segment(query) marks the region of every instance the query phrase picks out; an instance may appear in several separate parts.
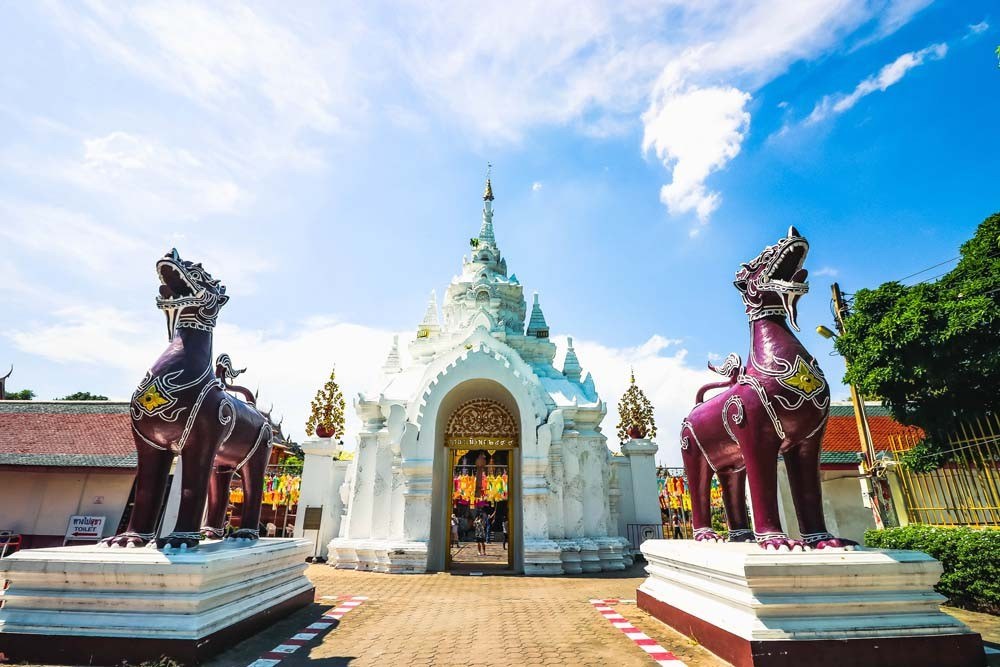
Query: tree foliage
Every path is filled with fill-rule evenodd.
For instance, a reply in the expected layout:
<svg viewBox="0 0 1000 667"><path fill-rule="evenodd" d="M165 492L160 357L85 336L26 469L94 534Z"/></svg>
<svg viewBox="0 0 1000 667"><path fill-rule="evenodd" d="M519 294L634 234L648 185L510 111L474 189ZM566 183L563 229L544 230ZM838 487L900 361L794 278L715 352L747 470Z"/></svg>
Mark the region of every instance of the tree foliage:
<svg viewBox="0 0 1000 667"><path fill-rule="evenodd" d="M938 280L906 286L896 282L885 283L875 289L860 289L854 296L853 311L845 321L845 332L836 342L837 350L847 359L849 369L843 380L855 384L864 395L879 396L894 418L905 424L921 427L930 434L927 445L933 452L937 444L933 435L953 427L957 422L1000 409L1000 229L1000 214L994 214L980 224L973 238L961 246L961 258L956 267Z"/></svg>
<svg viewBox="0 0 1000 667"><path fill-rule="evenodd" d="M56 400L79 401L104 401L109 400L107 396L95 394L85 391L81 392L76 392Z"/></svg>
<svg viewBox="0 0 1000 667"><path fill-rule="evenodd" d="M335 380L335 371L331 371L330 379L325 384L317 393L311 404L311 413L306 425L306 435L314 434L317 426L322 426L332 432L332 438L341 438L344 433L344 421L345 401L338 385Z"/></svg>
<svg viewBox="0 0 1000 667"><path fill-rule="evenodd" d="M15 392L6 392L5 399L8 400L31 400L36 397L36 393L29 389L25 389Z"/></svg>

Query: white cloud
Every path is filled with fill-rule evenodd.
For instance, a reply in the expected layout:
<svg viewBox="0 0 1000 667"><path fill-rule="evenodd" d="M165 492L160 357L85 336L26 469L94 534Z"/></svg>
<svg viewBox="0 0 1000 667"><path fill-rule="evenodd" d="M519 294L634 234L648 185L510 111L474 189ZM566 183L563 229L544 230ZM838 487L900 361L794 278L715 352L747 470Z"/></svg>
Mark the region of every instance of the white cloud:
<svg viewBox="0 0 1000 667"><path fill-rule="evenodd" d="M672 215L694 214L699 222L688 230L695 236L721 203L721 194L706 187L708 176L724 167L739 154L752 120L748 109L754 91L773 80L796 61L817 57L841 45L843 38L871 20L877 8L866 2L851 0L762 0L747 3L738 11L726 11L716 6L714 12L696 16L697 37L688 41L685 49L670 59L661 70L642 119L644 126L643 151L653 151L671 175L671 181L662 187L660 197ZM896 17L882 33L887 34L919 9L920 2L892 2Z"/></svg>
<svg viewBox="0 0 1000 667"><path fill-rule="evenodd" d="M531 189L536 192L542 189L544 185L540 182L536 181L532 183Z"/></svg>
<svg viewBox="0 0 1000 667"><path fill-rule="evenodd" d="M296 31L249 7L238 3L211 5L188 2L154 2L128 6L110 5L96 0L84 6L53 5L48 7L74 37L83 40L107 56L165 89L234 118L244 118L248 110L265 104L273 114L296 126L331 131L339 126L334 103L348 90L342 67L338 67L338 56L343 54L348 41L344 30L331 39L303 39L303 33L311 33L309 22L296 22L294 12L287 14L287 23L295 26Z"/></svg>
<svg viewBox="0 0 1000 667"><path fill-rule="evenodd" d="M978 35L988 30L990 26L988 22L984 20L976 24L968 25L968 32L966 36Z"/></svg>
<svg viewBox="0 0 1000 667"><path fill-rule="evenodd" d="M883 92L900 81L911 70L930 60L938 60L947 56L948 46L944 43L931 45L921 50L902 54L897 59L883 67L879 72L868 77L860 82L850 94L836 94L824 96L805 120L804 124L815 124L833 115L841 114L856 105L862 98L875 92Z"/></svg>
<svg viewBox="0 0 1000 667"><path fill-rule="evenodd" d="M813 277L827 276L834 277L839 275L839 270L835 268L827 266L824 266L817 270L812 272Z"/></svg>
<svg viewBox="0 0 1000 667"><path fill-rule="evenodd" d="M115 195L120 204L127 203L132 210L164 219L183 220L198 219L207 215L233 213L250 202L250 195L226 174L225 166L211 163L211 159L186 150L166 147L149 138L120 131L115 131L103 136L83 140L83 161L66 165L63 172L67 179L89 190Z"/></svg>
<svg viewBox="0 0 1000 667"><path fill-rule="evenodd" d="M7 337L22 351L61 363L78 362L134 371L137 381L159 353L158 348L166 347L165 325L157 333L164 332L158 344L152 332L145 331L133 315L110 306L84 305L77 304L57 310L53 314L57 321L50 324L30 326L6 332Z"/></svg>
<svg viewBox="0 0 1000 667"><path fill-rule="evenodd" d="M643 115L644 126L643 151L652 150L668 169L672 169L672 182L662 186L660 198L671 213L680 214L694 211L702 224L706 223L711 213L718 208L720 201L719 193L707 191L704 183L709 174L721 168L740 152L741 145L749 126L750 116L745 107L750 98L750 94L731 87L693 88L680 92L673 89L674 81L667 80L658 85L649 108Z"/></svg>
<svg viewBox="0 0 1000 667"><path fill-rule="evenodd" d="M137 256L154 257L152 247L137 238L95 221L88 215L64 208L9 199L0 198L0 239L4 239L6 246L16 248L18 259L33 255L39 259L50 275L63 271L86 275L91 281L116 282L121 275L111 270L113 266L120 270Z"/></svg>
<svg viewBox="0 0 1000 667"><path fill-rule="evenodd" d="M259 172L285 165L311 169L325 162L307 133L339 134L363 128L382 117L398 128L424 132L434 119L465 131L471 141L487 143L519 142L527 132L545 125L569 125L587 136L606 137L632 131L643 109L644 149L653 151L671 174L660 194L671 215L694 214L703 225L720 204L722 195L706 186L707 179L738 155L749 131L751 96L795 62L826 54L856 32L869 41L882 38L904 24L930 0L747 0L735 7L726 0L602 3L596 0L438 6L420 2L328 7L296 5L278 12L263 6L154 2L123 7L96 2L85 5L51 5L49 11L64 25L68 37L155 85L208 111L221 142L204 151L243 165L249 170L223 179L215 168L201 206L213 211L244 203ZM689 136L705 142L705 154L690 148Z"/></svg>
<svg viewBox="0 0 1000 667"><path fill-rule="evenodd" d="M917 13L931 4L934 0L891 0L879 15L876 31L868 38L857 45L859 47L885 37L895 32L904 25Z"/></svg>
<svg viewBox="0 0 1000 667"><path fill-rule="evenodd" d="M681 345L680 340L654 335L640 346L617 348L596 342L580 340L574 336L574 347L584 372L592 373L598 393L607 404L608 410L602 428L612 449L618 450L616 431L618 420L617 403L629 385L630 370L634 370L637 383L653 404L658 433L656 440L659 445L657 460L662 464L681 465L678 441L680 423L694 406L695 393L703 384L717 380L718 376L707 370L692 367L687 360L687 352ZM565 353L566 341L564 336L554 336L553 341L560 347L556 365L560 368Z"/></svg>

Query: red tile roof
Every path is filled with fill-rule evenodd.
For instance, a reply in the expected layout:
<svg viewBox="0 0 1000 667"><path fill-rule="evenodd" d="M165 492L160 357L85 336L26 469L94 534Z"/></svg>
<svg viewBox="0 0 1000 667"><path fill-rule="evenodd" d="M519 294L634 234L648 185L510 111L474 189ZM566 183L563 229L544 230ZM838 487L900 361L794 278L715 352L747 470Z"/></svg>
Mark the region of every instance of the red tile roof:
<svg viewBox="0 0 1000 667"><path fill-rule="evenodd" d="M113 402L0 402L0 465L62 466L116 468L134 468L136 464L136 452L132 436L127 403Z"/></svg>
<svg viewBox="0 0 1000 667"><path fill-rule="evenodd" d="M822 444L822 463L838 463L855 462L857 457L850 457L852 461L847 461L843 455L837 453L853 454L862 452L853 407L849 405L832 405L830 415ZM891 451L890 436L910 434L918 438L924 433L918 428L905 426L894 420L885 408L879 405L866 405L867 420L876 452Z"/></svg>

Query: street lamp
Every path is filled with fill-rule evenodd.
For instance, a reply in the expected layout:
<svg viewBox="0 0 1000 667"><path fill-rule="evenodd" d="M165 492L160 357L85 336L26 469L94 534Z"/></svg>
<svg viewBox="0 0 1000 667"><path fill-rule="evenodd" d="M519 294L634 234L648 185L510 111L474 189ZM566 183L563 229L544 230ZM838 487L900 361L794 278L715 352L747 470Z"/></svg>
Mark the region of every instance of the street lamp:
<svg viewBox="0 0 1000 667"><path fill-rule="evenodd" d="M823 337L827 339L833 339L838 338L836 334L828 328L822 325L816 326L816 332Z"/></svg>

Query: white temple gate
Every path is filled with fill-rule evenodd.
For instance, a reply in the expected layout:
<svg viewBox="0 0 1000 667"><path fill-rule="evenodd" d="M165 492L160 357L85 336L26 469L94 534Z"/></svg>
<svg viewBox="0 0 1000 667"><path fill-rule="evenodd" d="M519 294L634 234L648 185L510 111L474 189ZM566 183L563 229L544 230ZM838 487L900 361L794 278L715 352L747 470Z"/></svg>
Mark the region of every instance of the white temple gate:
<svg viewBox="0 0 1000 667"><path fill-rule="evenodd" d="M584 374L570 338L562 370L552 366L556 351L536 293L529 318L521 284L508 270L493 233L492 187L487 179L481 229L461 270L446 289L440 316L434 292L408 349L410 359L404 366L395 340L376 383L354 401L363 425L354 457L340 483L340 475L316 475L311 478L334 480L336 488L310 489L303 480L303 497L326 496L324 517L334 517L319 533L335 535L325 553L334 567L389 572L443 571L452 565L451 514L464 500L476 506L471 513L477 513L483 500L455 488L456 452L476 452L475 461L464 458L465 473L490 477L489 458L506 458L506 500L487 503L509 519L509 555L504 565L517 572L540 575L621 570L632 564L634 550L625 536L625 526L659 515L652 443L635 443L614 457L599 426L607 412L590 375ZM332 456L337 450L306 441L306 470L313 456ZM485 487L476 481L476 494Z"/></svg>

